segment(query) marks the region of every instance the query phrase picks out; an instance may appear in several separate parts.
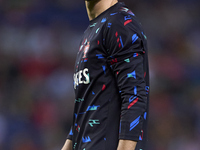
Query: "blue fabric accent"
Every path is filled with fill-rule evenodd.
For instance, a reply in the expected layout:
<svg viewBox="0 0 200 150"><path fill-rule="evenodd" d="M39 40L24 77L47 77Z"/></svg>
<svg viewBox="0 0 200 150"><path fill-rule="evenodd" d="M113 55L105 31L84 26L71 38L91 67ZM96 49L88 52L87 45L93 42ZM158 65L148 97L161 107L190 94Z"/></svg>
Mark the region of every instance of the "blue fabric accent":
<svg viewBox="0 0 200 150"><path fill-rule="evenodd" d="M137 34L134 34L132 37L132 44L135 43L138 38Z"/></svg>
<svg viewBox="0 0 200 150"><path fill-rule="evenodd" d="M82 142L85 143L91 142L91 140L89 136L84 138L83 136L82 138Z"/></svg>
<svg viewBox="0 0 200 150"><path fill-rule="evenodd" d="M120 41L122 48L124 47L121 36L120 37Z"/></svg>
<svg viewBox="0 0 200 150"><path fill-rule="evenodd" d="M147 113L148 112L145 112L144 114L144 118L146 121Z"/></svg>
<svg viewBox="0 0 200 150"><path fill-rule="evenodd" d="M137 87L135 85L134 90L134 95L137 95Z"/></svg>
<svg viewBox="0 0 200 150"><path fill-rule="evenodd" d="M134 70L132 73L128 73L127 76L128 78L133 77L136 79L136 72Z"/></svg>
<svg viewBox="0 0 200 150"><path fill-rule="evenodd" d="M72 129L71 128L69 135L73 135Z"/></svg>
<svg viewBox="0 0 200 150"><path fill-rule="evenodd" d="M105 18L103 18L101 22L102 23L106 22L107 19Z"/></svg>
<svg viewBox="0 0 200 150"><path fill-rule="evenodd" d="M95 55L99 58L97 59L101 59L104 58L102 54L97 54Z"/></svg>
<svg viewBox="0 0 200 150"><path fill-rule="evenodd" d="M132 122L131 121L130 127L130 131L134 128L139 124L140 116L137 118Z"/></svg>

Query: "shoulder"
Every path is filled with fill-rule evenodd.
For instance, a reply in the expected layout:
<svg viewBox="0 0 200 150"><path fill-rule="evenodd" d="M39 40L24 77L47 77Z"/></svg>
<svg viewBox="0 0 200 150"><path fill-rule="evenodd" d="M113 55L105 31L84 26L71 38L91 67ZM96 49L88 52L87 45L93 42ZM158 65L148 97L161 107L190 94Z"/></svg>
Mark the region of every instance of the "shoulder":
<svg viewBox="0 0 200 150"><path fill-rule="evenodd" d="M115 12L111 12L108 17L106 23L106 24L108 28L109 31L112 28L117 29L115 28L120 28L121 30L125 29L123 30L135 30L133 31L137 32L142 30L140 22L138 20L135 15L129 8L125 7L121 7Z"/></svg>

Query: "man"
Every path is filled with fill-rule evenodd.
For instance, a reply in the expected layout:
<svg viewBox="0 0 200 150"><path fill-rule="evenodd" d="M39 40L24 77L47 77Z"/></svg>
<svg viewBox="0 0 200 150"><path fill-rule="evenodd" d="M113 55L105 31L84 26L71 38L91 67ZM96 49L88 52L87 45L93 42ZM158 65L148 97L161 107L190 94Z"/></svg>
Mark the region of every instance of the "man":
<svg viewBox="0 0 200 150"><path fill-rule="evenodd" d="M145 150L147 135L148 102L149 80L146 37L141 27L134 14L122 3L120 3L116 0L85 0L87 10L90 21L90 25L85 32L78 52L75 67L74 81L75 97L75 103L73 124L67 140L62 150L133 150Z"/></svg>

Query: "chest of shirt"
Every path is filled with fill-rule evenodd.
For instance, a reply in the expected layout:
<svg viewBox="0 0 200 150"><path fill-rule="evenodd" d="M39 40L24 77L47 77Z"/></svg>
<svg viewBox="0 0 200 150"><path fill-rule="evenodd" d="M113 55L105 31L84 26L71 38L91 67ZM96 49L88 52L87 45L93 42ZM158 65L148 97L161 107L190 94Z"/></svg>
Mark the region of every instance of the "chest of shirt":
<svg viewBox="0 0 200 150"><path fill-rule="evenodd" d="M91 29L92 28L87 29L83 37L79 47L75 64L74 73L74 88L76 89L77 86L81 85L85 85L89 84L91 80L104 72L107 64L107 54L104 45L103 31L102 24L101 26L97 26Z"/></svg>

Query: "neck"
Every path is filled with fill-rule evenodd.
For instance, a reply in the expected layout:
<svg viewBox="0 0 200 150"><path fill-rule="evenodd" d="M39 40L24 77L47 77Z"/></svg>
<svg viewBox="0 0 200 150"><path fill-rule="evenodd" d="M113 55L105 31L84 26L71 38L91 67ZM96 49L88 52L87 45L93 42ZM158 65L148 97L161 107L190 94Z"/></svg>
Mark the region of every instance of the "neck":
<svg viewBox="0 0 200 150"><path fill-rule="evenodd" d="M90 20L92 20L98 16L103 12L109 8L114 5L119 1L117 0L85 0L86 7L89 19Z"/></svg>

